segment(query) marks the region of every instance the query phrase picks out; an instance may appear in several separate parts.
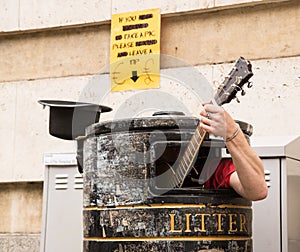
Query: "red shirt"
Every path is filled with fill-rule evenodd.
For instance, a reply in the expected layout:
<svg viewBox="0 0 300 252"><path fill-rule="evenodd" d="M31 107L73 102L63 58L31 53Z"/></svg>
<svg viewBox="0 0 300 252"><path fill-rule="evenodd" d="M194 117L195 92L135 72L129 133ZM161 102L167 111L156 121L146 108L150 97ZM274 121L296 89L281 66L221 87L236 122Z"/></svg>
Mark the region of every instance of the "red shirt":
<svg viewBox="0 0 300 252"><path fill-rule="evenodd" d="M233 172L236 171L236 170L231 159L223 159L219 164L216 170L212 176L205 182L204 187L206 188L215 189L226 188L230 188L230 177Z"/></svg>

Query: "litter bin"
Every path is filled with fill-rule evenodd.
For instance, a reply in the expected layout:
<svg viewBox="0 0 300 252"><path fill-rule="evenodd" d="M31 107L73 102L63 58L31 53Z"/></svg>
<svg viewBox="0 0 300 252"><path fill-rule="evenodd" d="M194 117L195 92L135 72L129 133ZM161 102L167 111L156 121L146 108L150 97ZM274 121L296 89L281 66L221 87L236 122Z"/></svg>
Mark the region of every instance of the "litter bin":
<svg viewBox="0 0 300 252"><path fill-rule="evenodd" d="M181 157L181 152L192 137L198 122L195 117L177 116L159 116L111 121L94 124L86 128L83 152L83 227L84 233L83 252L108 251L121 252L152 251L167 252L225 251L229 252L240 251L252 252L252 210L251 201L242 198L230 189L216 190L203 188L195 183L188 175L181 188L171 188L163 185L167 177L162 175L169 174L161 170L160 165L167 162L172 165ZM223 141L210 139L206 137L198 154L197 160L194 166L206 159L207 155L212 155L216 158L221 158L224 147Z"/></svg>

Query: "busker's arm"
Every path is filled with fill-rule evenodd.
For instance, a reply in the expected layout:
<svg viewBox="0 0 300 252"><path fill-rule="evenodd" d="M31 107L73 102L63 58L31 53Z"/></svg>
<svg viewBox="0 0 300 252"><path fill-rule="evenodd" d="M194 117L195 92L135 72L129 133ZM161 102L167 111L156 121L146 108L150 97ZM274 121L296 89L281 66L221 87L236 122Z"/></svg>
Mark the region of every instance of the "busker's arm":
<svg viewBox="0 0 300 252"><path fill-rule="evenodd" d="M268 193L268 189L265 181L264 170L262 162L250 146L247 141L243 133L236 123L229 114L229 113L219 106L208 103L206 103L203 110L200 113L200 126L209 133L211 133L217 136L221 136L225 141L226 146L232 158L236 171L231 174L230 181L230 186L239 194L243 197L250 200L260 200L266 198Z"/></svg>

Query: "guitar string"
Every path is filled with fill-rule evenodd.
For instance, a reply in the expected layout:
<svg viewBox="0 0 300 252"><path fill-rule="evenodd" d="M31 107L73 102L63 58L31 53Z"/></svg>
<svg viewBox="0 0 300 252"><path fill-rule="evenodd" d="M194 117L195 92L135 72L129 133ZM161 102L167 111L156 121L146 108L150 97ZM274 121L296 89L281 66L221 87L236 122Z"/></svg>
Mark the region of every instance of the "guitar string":
<svg viewBox="0 0 300 252"><path fill-rule="evenodd" d="M171 186L176 187L181 183L180 188L181 187L184 180L192 165L192 161L193 161L196 155L205 136L206 132L206 131L201 128L199 124L198 124L194 134L193 135L181 159L175 173L170 182L171 182ZM191 152L191 148L193 148L193 153ZM196 148L194 145L195 142ZM181 175L179 173L180 171ZM189 156L192 155L191 157Z"/></svg>

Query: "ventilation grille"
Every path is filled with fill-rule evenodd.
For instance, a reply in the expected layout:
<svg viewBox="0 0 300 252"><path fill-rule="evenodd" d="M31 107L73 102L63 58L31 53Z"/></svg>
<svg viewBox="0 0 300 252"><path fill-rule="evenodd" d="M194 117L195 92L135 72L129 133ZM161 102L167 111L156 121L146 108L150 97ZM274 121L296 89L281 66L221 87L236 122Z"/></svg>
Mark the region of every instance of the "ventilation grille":
<svg viewBox="0 0 300 252"><path fill-rule="evenodd" d="M76 174L70 179L68 174L57 174L55 177L55 189L58 190L67 190L68 188L79 189L83 189L83 179L82 175L78 173L79 174Z"/></svg>
<svg viewBox="0 0 300 252"><path fill-rule="evenodd" d="M83 178L81 174L75 174L74 177L74 189L83 189Z"/></svg>
<svg viewBox="0 0 300 252"><path fill-rule="evenodd" d="M271 187L271 174L270 170L265 170L265 179L266 183L269 188Z"/></svg>

